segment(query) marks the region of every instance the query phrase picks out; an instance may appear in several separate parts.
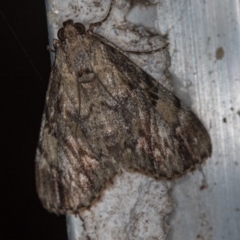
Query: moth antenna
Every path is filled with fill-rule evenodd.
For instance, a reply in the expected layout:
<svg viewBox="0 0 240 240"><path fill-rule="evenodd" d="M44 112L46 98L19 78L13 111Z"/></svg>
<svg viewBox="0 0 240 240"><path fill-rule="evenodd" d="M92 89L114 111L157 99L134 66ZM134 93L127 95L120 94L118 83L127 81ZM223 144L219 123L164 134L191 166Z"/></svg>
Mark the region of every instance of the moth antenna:
<svg viewBox="0 0 240 240"><path fill-rule="evenodd" d="M108 18L111 12L113 3L113 0L111 0L110 6L108 12L108 13L105 18L101 21L101 23L105 22Z"/></svg>
<svg viewBox="0 0 240 240"><path fill-rule="evenodd" d="M94 27L99 26L108 19L109 16L112 9L113 1L114 0L111 0L110 6L107 14L102 21L98 22L91 23L89 27L89 30L87 31L92 31Z"/></svg>
<svg viewBox="0 0 240 240"><path fill-rule="evenodd" d="M16 40L20 46L22 50L32 66L38 76L41 81L43 80L40 74L32 61L30 57L23 46L16 34L15 32L9 23L9 22L1 10L0 9L0 14L1 14L4 20L12 33Z"/></svg>

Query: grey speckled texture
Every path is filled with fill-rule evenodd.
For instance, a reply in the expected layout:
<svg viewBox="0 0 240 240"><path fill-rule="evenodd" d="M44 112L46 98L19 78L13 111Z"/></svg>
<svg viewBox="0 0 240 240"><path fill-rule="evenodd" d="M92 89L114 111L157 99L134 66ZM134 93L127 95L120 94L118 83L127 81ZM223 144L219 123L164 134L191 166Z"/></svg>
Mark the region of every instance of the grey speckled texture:
<svg viewBox="0 0 240 240"><path fill-rule="evenodd" d="M180 179L175 185L172 193L175 209L170 224L171 228L168 240L179 240L193 239L202 240L218 240L223 239L240 240L240 189L239 185L240 177L240 76L240 2L236 0L228 0L192 1L164 0L157 11L162 33L167 32L169 37L171 61L172 65L170 70L174 77L174 89L180 97L184 101L196 112L207 128L211 136L213 147L213 156L204 165L201 172L197 171L193 175Z"/></svg>
<svg viewBox="0 0 240 240"><path fill-rule="evenodd" d="M164 182L160 183L150 178L138 173L132 173L124 172L122 176L116 178L112 187L106 191L98 202L88 210L84 211L81 215L82 222L74 216L67 216L68 228L68 235L70 240L100 239L140 240L166 239L167 234L169 229L165 221L165 217L171 213L172 209L172 202L168 192L167 183Z"/></svg>

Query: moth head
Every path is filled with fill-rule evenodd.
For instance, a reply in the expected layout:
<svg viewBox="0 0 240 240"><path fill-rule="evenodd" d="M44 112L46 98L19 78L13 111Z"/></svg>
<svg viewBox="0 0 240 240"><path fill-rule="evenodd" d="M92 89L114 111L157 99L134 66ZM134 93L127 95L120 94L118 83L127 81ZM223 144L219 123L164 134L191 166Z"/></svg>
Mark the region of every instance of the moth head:
<svg viewBox="0 0 240 240"><path fill-rule="evenodd" d="M85 28L83 24L79 23L73 23L73 20L70 19L64 22L63 23L63 27L59 29L57 35L59 39L59 40L64 41L67 39L69 39L69 40L76 37L77 35L81 35L85 34Z"/></svg>

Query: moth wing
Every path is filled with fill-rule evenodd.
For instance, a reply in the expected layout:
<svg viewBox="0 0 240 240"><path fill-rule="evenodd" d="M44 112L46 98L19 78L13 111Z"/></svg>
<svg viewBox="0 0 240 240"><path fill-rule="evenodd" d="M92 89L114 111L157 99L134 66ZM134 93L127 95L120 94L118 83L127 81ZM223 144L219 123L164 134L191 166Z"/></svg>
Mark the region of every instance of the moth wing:
<svg viewBox="0 0 240 240"><path fill-rule="evenodd" d="M188 108L175 96L137 66L117 49L118 48L96 40L92 42L92 65L98 79L104 90L112 96L112 104L116 107L112 109L119 120L114 122L116 129L121 129L113 134L111 143L113 143L114 136L118 136L118 140L112 148L112 153L117 159L120 155L119 160L125 167L139 170L157 177L170 178L181 176L187 171L204 162L211 154L211 140L205 128L192 111ZM98 60L103 58L102 62ZM97 56L98 61L95 61Z"/></svg>
<svg viewBox="0 0 240 240"><path fill-rule="evenodd" d="M72 42L74 50L64 43L59 47L51 74L47 97L47 102L44 113L36 159L36 174L38 195L47 210L57 213L77 213L80 208L90 205L93 200L98 197L108 181L120 171L121 167L139 170L157 177L170 178L181 175L189 169L202 162L211 155L211 142L207 132L196 116L171 93L154 80L114 47L93 36L87 35L85 39L77 38Z"/></svg>
<svg viewBox="0 0 240 240"><path fill-rule="evenodd" d="M37 191L43 205L48 210L57 214L76 213L83 207L89 206L92 201L97 198L108 180L114 177L117 173L117 166L109 157L104 155L103 151L99 151L100 147L95 136L91 139L88 131L82 123L86 118L84 120L84 113L88 110L88 106L82 106L82 115L79 115L79 87L78 80L75 73L71 68L73 62L69 60L70 53L66 50L67 46L63 44L57 50L55 62L52 69L49 84L46 100L46 104L43 116L39 142L36 155L36 175ZM90 97L84 93L82 97L86 100Z"/></svg>

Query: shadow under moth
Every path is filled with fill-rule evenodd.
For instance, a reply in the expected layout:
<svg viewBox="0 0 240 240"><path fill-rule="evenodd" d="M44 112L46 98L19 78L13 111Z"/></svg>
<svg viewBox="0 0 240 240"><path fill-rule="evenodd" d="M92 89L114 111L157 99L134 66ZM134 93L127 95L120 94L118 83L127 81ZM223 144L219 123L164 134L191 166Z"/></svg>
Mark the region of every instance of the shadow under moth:
<svg viewBox="0 0 240 240"><path fill-rule="evenodd" d="M37 191L42 203L47 210L60 214L72 213L77 214L81 208L89 206L93 200L99 196L101 191L111 179L120 172L122 168L142 172L158 179L161 178L170 179L181 176L206 160L211 154L211 140L205 128L195 115L174 95L136 65L115 46L102 37L96 35L90 30L86 31L81 23L74 23L71 19L63 23L64 27L59 30L58 35L60 40L55 41L56 57L52 68L41 129L39 142L36 155L36 173Z"/></svg>

